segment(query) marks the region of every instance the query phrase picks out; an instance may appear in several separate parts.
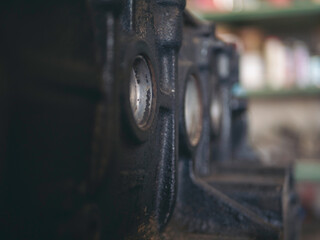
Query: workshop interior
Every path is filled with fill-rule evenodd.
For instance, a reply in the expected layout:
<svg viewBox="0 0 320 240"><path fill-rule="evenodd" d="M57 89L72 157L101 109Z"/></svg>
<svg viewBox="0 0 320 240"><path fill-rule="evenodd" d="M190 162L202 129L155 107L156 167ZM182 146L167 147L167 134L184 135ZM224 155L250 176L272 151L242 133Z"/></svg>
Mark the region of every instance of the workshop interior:
<svg viewBox="0 0 320 240"><path fill-rule="evenodd" d="M320 240L320 0L314 0L32 0L26 1L13 0L0 2L0 239L7 240L212 240Z"/></svg>

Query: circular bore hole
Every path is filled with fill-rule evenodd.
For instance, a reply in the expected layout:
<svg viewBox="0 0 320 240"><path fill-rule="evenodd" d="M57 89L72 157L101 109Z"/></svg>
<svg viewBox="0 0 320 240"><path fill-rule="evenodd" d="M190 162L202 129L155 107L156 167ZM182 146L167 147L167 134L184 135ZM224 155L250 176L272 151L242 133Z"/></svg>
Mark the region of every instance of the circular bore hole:
<svg viewBox="0 0 320 240"><path fill-rule="evenodd" d="M217 62L218 76L221 78L227 78L229 75L230 62L228 56L226 54L222 53L220 54L219 54L217 58Z"/></svg>
<svg viewBox="0 0 320 240"><path fill-rule="evenodd" d="M130 104L133 115L138 127L142 129L146 128L149 122L151 115L153 96L154 98L153 88L152 75L148 64L146 60L143 56L140 55L135 58L132 68L130 79Z"/></svg>
<svg viewBox="0 0 320 240"><path fill-rule="evenodd" d="M220 97L217 95L213 97L212 97L210 105L210 116L212 128L214 133L218 135L219 131L222 119L222 105Z"/></svg>
<svg viewBox="0 0 320 240"><path fill-rule="evenodd" d="M191 75L188 80L187 82L186 91L184 102L185 106L184 107L184 112L186 128L189 139L190 142L192 146L195 146L199 141L201 135L202 125L202 108L201 93L199 83L196 78L192 75Z"/></svg>

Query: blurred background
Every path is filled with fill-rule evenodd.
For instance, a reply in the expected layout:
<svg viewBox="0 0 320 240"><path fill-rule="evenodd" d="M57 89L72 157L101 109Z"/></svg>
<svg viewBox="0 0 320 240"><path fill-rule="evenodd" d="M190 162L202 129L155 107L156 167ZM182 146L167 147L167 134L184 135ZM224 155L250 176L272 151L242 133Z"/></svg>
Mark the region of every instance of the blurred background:
<svg viewBox="0 0 320 240"><path fill-rule="evenodd" d="M320 0L187 0L187 8L200 18L215 22L217 35L225 41L235 44L241 55L240 64L240 85L234 86L234 94L248 99L249 109L249 115L250 141L266 162L282 161L295 161L295 175L297 186L304 212L304 221L301 240L320 240L320 234Z"/></svg>

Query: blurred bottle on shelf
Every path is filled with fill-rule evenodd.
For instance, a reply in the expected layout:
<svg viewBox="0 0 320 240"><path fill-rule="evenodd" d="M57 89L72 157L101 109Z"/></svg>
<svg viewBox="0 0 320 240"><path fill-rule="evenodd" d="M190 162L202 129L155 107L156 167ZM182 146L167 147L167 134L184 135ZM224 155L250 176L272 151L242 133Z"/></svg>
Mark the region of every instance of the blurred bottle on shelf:
<svg viewBox="0 0 320 240"><path fill-rule="evenodd" d="M240 58L240 75L241 83L244 88L248 90L257 90L263 88L265 84L263 74L264 76L264 67L263 60L260 53L256 51L251 51L253 52L247 52L242 54Z"/></svg>
<svg viewBox="0 0 320 240"><path fill-rule="evenodd" d="M304 42L300 41L295 41L292 48L293 54L293 58L295 70L295 75L296 83L297 87L303 88L307 87L311 85L310 76L310 71L309 67L310 63L310 56L309 51L307 46Z"/></svg>
<svg viewBox="0 0 320 240"><path fill-rule="evenodd" d="M295 88L320 87L320 56L316 54L311 54L310 47L304 42L300 40L294 39L287 40L285 41L278 37L274 36L269 36L262 40L263 50L259 52L259 49L251 50L245 48L242 54L240 66L241 78L241 82L247 90L259 90L265 88L276 90ZM242 38L243 42L251 42L245 39L249 37L257 38L252 35L247 35L246 38Z"/></svg>
<svg viewBox="0 0 320 240"><path fill-rule="evenodd" d="M320 56L312 56L310 60L310 78L311 84L315 86L320 87Z"/></svg>
<svg viewBox="0 0 320 240"><path fill-rule="evenodd" d="M293 53L291 49L290 43L291 42L287 41L285 43L285 49L286 57L285 61L286 79L286 86L287 88L291 88L295 86L295 67L294 63L292 59L293 59Z"/></svg>
<svg viewBox="0 0 320 240"><path fill-rule="evenodd" d="M311 54L310 47L303 41L295 39L284 40L276 36L269 36L261 40L262 50L261 52L258 47L253 49L251 48L245 47L241 55L240 72L241 82L244 88L248 90L258 90L266 88L277 90L295 88L299 88L303 89L311 87L320 87L320 56L316 54ZM242 37L241 41L243 41L246 46L246 43L255 42L257 38L253 33L249 34L246 32L245 37Z"/></svg>
<svg viewBox="0 0 320 240"><path fill-rule="evenodd" d="M268 37L265 42L264 47L265 62L266 72L265 77L267 86L273 89L277 89L286 88L289 84L289 79L287 76L287 67L291 65L287 63L287 50L284 44L281 40L276 37Z"/></svg>
<svg viewBox="0 0 320 240"><path fill-rule="evenodd" d="M261 54L261 50L264 36L264 33L260 29L252 27L246 27L248 28L243 28L240 34L241 39L243 43L243 50L240 56L240 75L241 83L246 89L250 90L254 90L258 89L263 88L265 84L264 79L264 62Z"/></svg>

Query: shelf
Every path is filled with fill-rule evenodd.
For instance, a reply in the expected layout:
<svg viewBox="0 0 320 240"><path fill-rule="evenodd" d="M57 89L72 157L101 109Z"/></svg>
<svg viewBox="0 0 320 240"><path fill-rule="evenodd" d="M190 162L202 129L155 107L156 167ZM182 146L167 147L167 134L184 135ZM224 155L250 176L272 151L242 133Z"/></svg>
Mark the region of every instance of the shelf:
<svg viewBox="0 0 320 240"><path fill-rule="evenodd" d="M288 7L284 7L280 8L278 7L264 6L257 10L253 10L251 11L247 10L243 11L226 13L195 13L201 18L217 22L227 22L231 23L244 22L259 20L265 20L273 18L282 18L299 17L306 16L310 17L312 15L320 15L320 4L317 4L309 2L298 2Z"/></svg>
<svg viewBox="0 0 320 240"><path fill-rule="evenodd" d="M254 91L245 91L242 93L237 95L240 97L245 98L270 98L277 97L275 98L288 97L320 97L320 88L314 87L308 87L310 88L301 89L297 88L291 89L285 89L279 90L265 89Z"/></svg>

